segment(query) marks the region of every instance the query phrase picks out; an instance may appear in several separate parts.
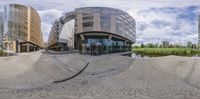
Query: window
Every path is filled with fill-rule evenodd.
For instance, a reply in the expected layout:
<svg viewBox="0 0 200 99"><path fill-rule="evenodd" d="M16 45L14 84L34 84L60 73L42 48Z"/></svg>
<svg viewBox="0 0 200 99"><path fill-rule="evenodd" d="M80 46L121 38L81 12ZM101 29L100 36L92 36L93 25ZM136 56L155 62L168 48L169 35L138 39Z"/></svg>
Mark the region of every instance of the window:
<svg viewBox="0 0 200 99"><path fill-rule="evenodd" d="M101 21L104 22L109 22L111 20L110 17L111 16L102 15L101 17Z"/></svg>
<svg viewBox="0 0 200 99"><path fill-rule="evenodd" d="M85 16L87 17L83 17L83 20L93 20L93 16Z"/></svg>
<svg viewBox="0 0 200 99"><path fill-rule="evenodd" d="M88 27L93 26L93 22L86 22L82 24L84 28L85 27Z"/></svg>
<svg viewBox="0 0 200 99"><path fill-rule="evenodd" d="M110 23L106 22L101 22L101 27L105 28L109 28L110 27Z"/></svg>
<svg viewBox="0 0 200 99"><path fill-rule="evenodd" d="M122 33L123 31L123 25L120 23L116 23L116 32L118 33Z"/></svg>
<svg viewBox="0 0 200 99"><path fill-rule="evenodd" d="M105 16L107 15L103 14L101 16L101 21L100 25L102 30L105 31L110 31L111 25L111 20L110 16Z"/></svg>
<svg viewBox="0 0 200 99"><path fill-rule="evenodd" d="M92 15L91 13L83 13L83 17L89 16L93 16Z"/></svg>

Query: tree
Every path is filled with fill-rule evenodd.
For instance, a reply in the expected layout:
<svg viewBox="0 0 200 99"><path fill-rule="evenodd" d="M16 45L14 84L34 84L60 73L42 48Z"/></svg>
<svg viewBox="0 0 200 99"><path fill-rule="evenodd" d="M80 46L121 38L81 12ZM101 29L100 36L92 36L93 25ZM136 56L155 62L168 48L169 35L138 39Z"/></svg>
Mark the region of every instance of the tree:
<svg viewBox="0 0 200 99"><path fill-rule="evenodd" d="M162 44L164 48L168 48L169 46L169 41L163 41Z"/></svg>
<svg viewBox="0 0 200 99"><path fill-rule="evenodd" d="M171 43L169 46L169 48L173 48L174 47Z"/></svg>
<svg viewBox="0 0 200 99"><path fill-rule="evenodd" d="M151 43L147 43L149 44L145 45L149 48L153 48L155 46Z"/></svg>
<svg viewBox="0 0 200 99"><path fill-rule="evenodd" d="M192 48L193 46L192 42L190 41L188 41L187 44L187 48Z"/></svg>
<svg viewBox="0 0 200 99"><path fill-rule="evenodd" d="M142 42L141 47L142 48L144 48L144 44Z"/></svg>

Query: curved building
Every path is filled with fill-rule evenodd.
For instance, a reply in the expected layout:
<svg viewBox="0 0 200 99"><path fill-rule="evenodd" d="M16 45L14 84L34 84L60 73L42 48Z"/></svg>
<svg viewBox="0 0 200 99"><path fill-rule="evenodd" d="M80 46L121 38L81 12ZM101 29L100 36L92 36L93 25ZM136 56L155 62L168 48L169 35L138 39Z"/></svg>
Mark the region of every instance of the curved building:
<svg viewBox="0 0 200 99"><path fill-rule="evenodd" d="M78 8L71 12L67 13L66 14L55 21L52 27L48 41L48 47L49 49L58 50L80 50L81 53L100 54L116 52L120 52L129 51L131 50L131 46L135 41L135 34L136 36L135 29L135 20L127 13L117 9L104 7L85 7L83 8Z"/></svg>
<svg viewBox="0 0 200 99"><path fill-rule="evenodd" d="M3 45L5 50L15 52L26 52L38 50L43 47L43 38L41 30L41 21L39 16L35 9L34 9L31 7L29 7L17 4L10 4L5 6L4 5L4 9L3 16L4 14L3 21L3 40L4 38Z"/></svg>

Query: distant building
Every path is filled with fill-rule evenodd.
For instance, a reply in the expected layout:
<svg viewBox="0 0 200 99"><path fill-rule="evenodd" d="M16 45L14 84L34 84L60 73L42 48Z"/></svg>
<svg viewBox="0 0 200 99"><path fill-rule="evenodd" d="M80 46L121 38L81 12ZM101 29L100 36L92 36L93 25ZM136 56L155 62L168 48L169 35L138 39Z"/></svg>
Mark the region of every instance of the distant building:
<svg viewBox="0 0 200 99"><path fill-rule="evenodd" d="M3 12L0 12L0 47L4 46L3 45Z"/></svg>
<svg viewBox="0 0 200 99"><path fill-rule="evenodd" d="M198 45L200 45L200 13L198 16Z"/></svg>
<svg viewBox="0 0 200 99"><path fill-rule="evenodd" d="M93 54L98 53L103 54L117 52L131 51L131 45L136 42L135 41L136 35L135 20L127 13L123 11L117 9L104 7L86 7L82 8L78 8L71 12L67 13L66 14L55 21L51 30L48 41L48 48L54 50L62 51L63 50L74 50L72 49L78 50L82 53Z"/></svg>
<svg viewBox="0 0 200 99"><path fill-rule="evenodd" d="M31 8L33 7L28 7L23 5L15 4L4 5L3 20L3 46L5 50L15 52L26 52L38 50L43 47L43 38L41 30L41 21L39 16L35 9Z"/></svg>

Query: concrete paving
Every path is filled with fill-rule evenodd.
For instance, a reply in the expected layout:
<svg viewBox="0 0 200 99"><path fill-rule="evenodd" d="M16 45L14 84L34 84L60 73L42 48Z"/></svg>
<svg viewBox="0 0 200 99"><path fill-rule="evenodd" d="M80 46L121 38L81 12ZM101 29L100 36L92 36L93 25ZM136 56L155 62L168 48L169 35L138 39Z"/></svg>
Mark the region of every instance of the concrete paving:
<svg viewBox="0 0 200 99"><path fill-rule="evenodd" d="M17 56L6 57L0 58L0 98L17 99L95 99L156 99L200 99L200 58L196 57L187 57L171 56L152 58L140 58L136 59L128 57L119 56L113 55L109 55L95 56L75 54L51 54L43 53L43 50L38 52L20 54ZM87 68L79 75L71 80L60 83L53 83L53 81L63 79L71 76L75 74L83 68L88 62L90 62Z"/></svg>

